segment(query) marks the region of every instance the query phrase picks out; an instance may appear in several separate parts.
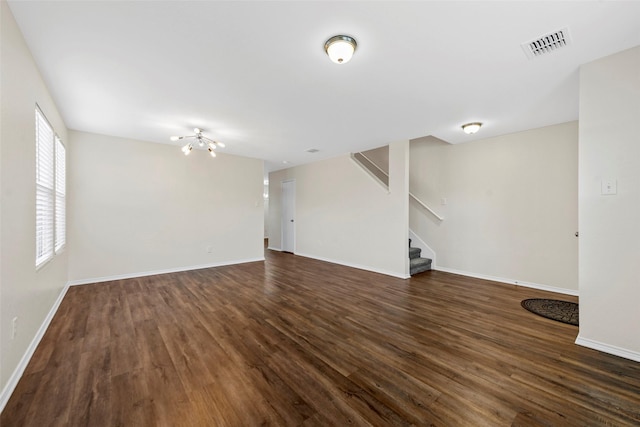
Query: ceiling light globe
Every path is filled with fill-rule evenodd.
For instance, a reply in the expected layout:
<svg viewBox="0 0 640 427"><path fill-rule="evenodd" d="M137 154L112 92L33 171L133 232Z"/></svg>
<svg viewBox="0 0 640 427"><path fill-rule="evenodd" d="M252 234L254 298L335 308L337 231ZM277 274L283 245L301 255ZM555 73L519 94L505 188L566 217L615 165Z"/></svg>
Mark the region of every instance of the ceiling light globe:
<svg viewBox="0 0 640 427"><path fill-rule="evenodd" d="M344 64L350 61L355 51L357 44L355 40L351 37L343 35L339 35L330 38L325 44L325 50L332 62L339 64Z"/></svg>
<svg viewBox="0 0 640 427"><path fill-rule="evenodd" d="M483 123L477 122L473 122L475 123L469 123L462 126L463 131L467 134L475 134L481 128L482 124Z"/></svg>

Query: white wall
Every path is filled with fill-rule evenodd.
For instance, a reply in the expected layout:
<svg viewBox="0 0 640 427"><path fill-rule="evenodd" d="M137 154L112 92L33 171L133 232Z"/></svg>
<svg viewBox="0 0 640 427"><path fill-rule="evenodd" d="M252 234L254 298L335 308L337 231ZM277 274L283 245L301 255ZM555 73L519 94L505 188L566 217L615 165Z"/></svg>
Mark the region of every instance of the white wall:
<svg viewBox="0 0 640 427"><path fill-rule="evenodd" d="M450 145L435 138L425 138L411 142L410 190L446 220L439 221L414 202L410 202L410 228L437 253L437 269L490 278L574 294L578 291L578 239L573 235L577 230L577 150L578 126L576 122L562 124L483 140L467 144Z"/></svg>
<svg viewBox="0 0 640 427"><path fill-rule="evenodd" d="M35 105L38 104L63 142L68 146L67 130L5 1L1 1L0 70L0 169L1 173L0 236L1 259L0 264L0 322L1 327L0 346L0 386L3 390L2 399L7 398L13 381L17 380L16 369L24 368L19 362L29 350L48 314L64 290L67 282L67 249L36 272L35 265ZM11 340L11 320L18 316L18 326L16 338Z"/></svg>
<svg viewBox="0 0 640 427"><path fill-rule="evenodd" d="M580 331L577 343L640 361L640 282L637 268L640 257L640 143L637 130L640 113L640 46L582 66L580 74L580 172L579 176L580 236ZM601 184L603 180L617 181L617 195L601 195Z"/></svg>
<svg viewBox="0 0 640 427"><path fill-rule="evenodd" d="M92 282L114 277L143 275L155 272L179 270L263 259L264 214L263 203L263 161L219 153L214 160L205 151L195 150L188 156L184 156L178 147L73 131L70 132L72 151L69 161L69 231L70 245L69 276L72 283Z"/></svg>
<svg viewBox="0 0 640 427"><path fill-rule="evenodd" d="M276 249L281 249L281 182L288 179L296 179L296 253L302 255L401 277L408 277L408 141L389 145L390 187L388 192L376 182L347 155L336 158L270 173L269 247Z"/></svg>

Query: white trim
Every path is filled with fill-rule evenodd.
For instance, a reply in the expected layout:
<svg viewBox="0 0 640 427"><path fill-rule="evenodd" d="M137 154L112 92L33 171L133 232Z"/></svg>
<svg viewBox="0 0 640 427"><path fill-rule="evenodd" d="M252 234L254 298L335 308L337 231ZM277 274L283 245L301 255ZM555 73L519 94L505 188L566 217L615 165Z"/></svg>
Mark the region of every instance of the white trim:
<svg viewBox="0 0 640 427"><path fill-rule="evenodd" d="M390 193L389 185L380 180L376 174L375 174L358 159L355 155L360 155L376 168L380 172L389 179L389 174L383 170L374 162L369 158L362 152L356 153L351 153L351 159L359 165L367 172L378 182ZM410 197L416 201L420 205L437 218L439 220L443 222L444 218L438 214L425 203L416 196L409 191L408 193Z"/></svg>
<svg viewBox="0 0 640 427"><path fill-rule="evenodd" d="M435 269L436 263L436 255L435 251L414 232L409 228L409 237L412 241L412 246L416 247L421 249L421 256L432 259L432 269Z"/></svg>
<svg viewBox="0 0 640 427"><path fill-rule="evenodd" d="M63 288L44 320L25 352L23 356L11 375L0 395L0 412L2 412L16 387L31 359L34 353L50 324L69 288L69 282Z"/></svg>
<svg viewBox="0 0 640 427"><path fill-rule="evenodd" d="M389 178L389 174L383 170L374 162L368 157L363 153L365 152L358 152L360 153L355 153L360 155L363 157L370 163L379 171L388 178Z"/></svg>
<svg viewBox="0 0 640 427"><path fill-rule="evenodd" d="M378 269L367 266L357 264L349 263L342 261L306 254L300 253L295 253L296 256L300 256L314 259L322 261L345 266L362 270L368 271L398 278L403 279L407 279L411 277L406 274L399 274L399 273L386 270Z"/></svg>
<svg viewBox="0 0 640 427"><path fill-rule="evenodd" d="M355 157L356 154L360 154L368 160L375 166L378 167L361 153L350 153L350 157L353 162L358 166L358 168L364 172L385 190L387 194L390 194L390 190L388 185L386 184L379 178L361 162ZM386 173L384 174L389 176Z"/></svg>
<svg viewBox="0 0 640 427"><path fill-rule="evenodd" d="M73 280L68 285L73 286L97 283L118 280L164 274L217 267L253 262L264 261L265 257L260 257L258 258L228 261L208 264L189 266L142 272L131 273L116 275L92 278Z"/></svg>
<svg viewBox="0 0 640 427"><path fill-rule="evenodd" d="M285 185L285 183L293 183L293 194L292 199L288 202L292 202L293 218L292 222L294 223L293 230L293 245L292 252L295 253L295 249L297 241L296 238L296 231L297 229L295 221L296 219L296 181L293 177L292 179L288 179L282 180L280 184L281 194L281 207L280 216L281 226L280 231L281 237L280 241L281 243L281 247L284 247L284 236L286 225L286 220L284 216L285 212L284 206L288 201L285 200L283 188ZM282 248L281 251L285 251Z"/></svg>
<svg viewBox="0 0 640 427"><path fill-rule="evenodd" d="M640 353L619 347L612 345L592 340L578 335L578 336L575 342L578 345L596 350L631 360L638 362L640 362Z"/></svg>
<svg viewBox="0 0 640 427"><path fill-rule="evenodd" d="M424 208L427 210L439 220L441 221L445 220L443 219L445 218L439 215L427 205L423 202L416 196L410 192L409 191L409 196Z"/></svg>
<svg viewBox="0 0 640 427"><path fill-rule="evenodd" d="M268 246L267 248L268 250L272 250L282 252L282 249L280 248Z"/></svg>
<svg viewBox="0 0 640 427"><path fill-rule="evenodd" d="M463 271L442 267L436 267L435 270L471 277L503 283L542 290L546 291L563 294L577 296L579 295L578 291L564 288L560 288L547 285L539 284L504 278L480 274Z"/></svg>

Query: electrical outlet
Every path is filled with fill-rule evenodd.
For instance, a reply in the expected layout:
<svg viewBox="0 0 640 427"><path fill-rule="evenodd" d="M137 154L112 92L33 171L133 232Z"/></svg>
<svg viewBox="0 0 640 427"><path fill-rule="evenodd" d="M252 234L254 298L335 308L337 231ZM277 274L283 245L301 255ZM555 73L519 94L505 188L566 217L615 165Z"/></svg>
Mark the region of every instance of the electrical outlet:
<svg viewBox="0 0 640 427"><path fill-rule="evenodd" d="M17 333L18 317L14 317L12 320L11 339L13 340L16 336Z"/></svg>
<svg viewBox="0 0 640 427"><path fill-rule="evenodd" d="M206 252L208 253L212 253L213 248L211 247L213 246L207 246L206 248Z"/></svg>

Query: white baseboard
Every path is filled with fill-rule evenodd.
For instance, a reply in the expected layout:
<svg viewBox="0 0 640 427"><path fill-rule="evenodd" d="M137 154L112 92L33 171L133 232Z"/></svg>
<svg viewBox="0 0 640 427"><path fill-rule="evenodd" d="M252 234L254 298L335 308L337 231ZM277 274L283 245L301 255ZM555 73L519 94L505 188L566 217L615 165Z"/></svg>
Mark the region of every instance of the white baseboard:
<svg viewBox="0 0 640 427"><path fill-rule="evenodd" d="M640 362L640 353L619 347L585 338L578 335L575 343L582 346L624 358L637 362Z"/></svg>
<svg viewBox="0 0 640 427"><path fill-rule="evenodd" d="M143 272L130 273L117 275L97 277L93 278L79 279L70 281L69 285L73 286L119 280L163 274L179 272L202 269L216 267L262 261L264 261L265 257L258 257L258 258L238 260L199 265L181 267Z"/></svg>
<svg viewBox="0 0 640 427"><path fill-rule="evenodd" d="M433 269L440 271L471 277L487 280L504 283L520 286L542 290L557 293L568 295L578 296L579 292L575 290L555 287L547 285L533 283L499 277L480 274L457 270L438 266Z"/></svg>
<svg viewBox="0 0 640 427"><path fill-rule="evenodd" d="M66 294L69 288L69 284L67 283L60 293L31 342L27 348L23 356L7 382L0 395L0 412L2 412L16 387L40 342Z"/></svg>
<svg viewBox="0 0 640 427"><path fill-rule="evenodd" d="M295 253L295 255L314 259L322 261L345 266L362 270L373 272L390 276L403 279L407 279L411 276L404 274L400 274L396 272L373 268L369 266L360 265L332 259L320 257L312 255L301 253Z"/></svg>
<svg viewBox="0 0 640 427"><path fill-rule="evenodd" d="M272 250L281 252L282 250L283 249L279 248L268 246L267 248L268 250Z"/></svg>

